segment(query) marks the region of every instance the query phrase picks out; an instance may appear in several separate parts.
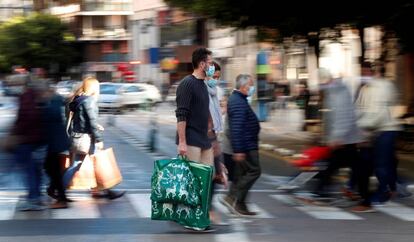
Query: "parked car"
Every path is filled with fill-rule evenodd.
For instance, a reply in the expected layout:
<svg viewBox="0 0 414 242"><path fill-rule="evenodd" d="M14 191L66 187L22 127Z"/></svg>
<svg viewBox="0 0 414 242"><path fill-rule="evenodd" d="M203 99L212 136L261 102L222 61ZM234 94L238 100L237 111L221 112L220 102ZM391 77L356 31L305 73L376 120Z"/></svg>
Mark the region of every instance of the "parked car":
<svg viewBox="0 0 414 242"><path fill-rule="evenodd" d="M66 80L68 81L61 81L57 83L55 87L58 94L65 98L68 98L74 93L81 83L80 81L70 80Z"/></svg>
<svg viewBox="0 0 414 242"><path fill-rule="evenodd" d="M3 80L4 94L6 96L18 96L23 93L27 80L29 80L30 76L29 74L11 74L13 75L8 75L4 81Z"/></svg>
<svg viewBox="0 0 414 242"><path fill-rule="evenodd" d="M155 86L147 84L135 83L111 83L108 82L100 84L100 95L98 104L100 112L111 111L121 112L129 108L137 108L141 106L148 105L153 105L161 101L161 96L159 90Z"/></svg>

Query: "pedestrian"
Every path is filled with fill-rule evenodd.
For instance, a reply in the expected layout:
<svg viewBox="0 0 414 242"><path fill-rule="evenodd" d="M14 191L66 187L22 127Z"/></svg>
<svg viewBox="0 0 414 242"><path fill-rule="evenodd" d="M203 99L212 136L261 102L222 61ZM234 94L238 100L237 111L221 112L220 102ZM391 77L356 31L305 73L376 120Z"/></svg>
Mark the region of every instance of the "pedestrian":
<svg viewBox="0 0 414 242"><path fill-rule="evenodd" d="M100 88L99 81L93 77L87 77L83 80L82 84L75 93L69 104L69 109L72 114L68 121L70 126L70 130L69 132L72 144L71 152L71 165L65 172L63 176L63 182L64 188L67 188L75 173L79 170L86 155L95 153L98 150L102 150L104 146L102 133L104 129L98 122L98 112L99 114L97 103ZM110 189L106 189L102 191L98 191L95 189L92 190L92 196L96 198L101 198L115 199L123 196L125 192L117 192ZM75 146L87 148L81 150Z"/></svg>
<svg viewBox="0 0 414 242"><path fill-rule="evenodd" d="M236 88L228 99L227 111L229 126L229 135L232 151L232 158L235 163L233 180L228 193L221 201L231 212L240 215L252 216L258 213L249 210L246 204L246 200L249 190L260 176L261 172L258 150L258 146L260 127L258 119L256 115L248 103L247 98L253 94L255 90L253 81L250 75L243 74L236 77Z"/></svg>
<svg viewBox="0 0 414 242"><path fill-rule="evenodd" d="M187 156L189 160L214 167L214 160L211 142L208 137L208 126L210 114L209 103L209 94L205 82L206 76L212 76L215 71L211 51L205 48L198 48L192 54L193 73L187 76L182 80L177 88L176 97L176 101L177 107L176 111L177 123L177 136L176 143L178 146L178 155ZM210 226L206 231L211 231L213 230Z"/></svg>
<svg viewBox="0 0 414 242"><path fill-rule="evenodd" d="M68 151L70 147L70 143L65 130L65 124L62 110L65 104L64 98L56 93L55 89L50 88L45 97L46 105L44 115L45 122L48 130L47 135L48 147L46 159L44 165L45 170L50 179L50 183L47 189L47 194L57 200L49 207L53 209L66 208L68 207L67 202L71 201L66 196L62 181L62 172L64 168L62 167L61 158L61 153Z"/></svg>
<svg viewBox="0 0 414 242"><path fill-rule="evenodd" d="M358 124L364 131L366 139L372 143L373 167L379 183L377 190L371 199L371 202L378 204L384 203L390 199L392 194L396 192L397 188L397 160L395 146L397 136L402 127L396 118L392 116L392 108L397 105L396 90L391 81L383 79L381 76L373 77L374 73L368 64L362 65L362 70L365 75L364 85L360 90L357 101L358 107ZM369 209L369 203L368 201L358 208L361 210Z"/></svg>
<svg viewBox="0 0 414 242"><path fill-rule="evenodd" d="M226 170L224 165L222 161L222 155L218 138L223 129L222 110L220 106L220 103L217 85L220 79L221 75L221 67L217 62L213 62L215 67L215 71L212 76L206 76L206 83L209 95L209 108L210 116L209 121L208 138L210 139L213 151L214 161L215 173L213 181L213 191L215 187L215 183L224 185L226 187L227 185ZM213 224L218 224L220 225L224 224L221 220L218 214L214 213L212 209L210 212L210 218ZM213 197L214 190L212 194Z"/></svg>
<svg viewBox="0 0 414 242"><path fill-rule="evenodd" d="M355 107L353 103L353 99L349 90L343 83L340 78L334 79L328 70L321 68L319 71L319 76L320 88L323 93L323 125L324 141L329 147L331 154L327 161L327 168L321 174L321 178L317 187L317 193L321 196L329 196L328 186L331 185L331 181L332 175L342 167L351 167L352 175L356 176L359 163L358 160L357 144L361 142L360 131L357 126L356 120Z"/></svg>
<svg viewBox="0 0 414 242"><path fill-rule="evenodd" d="M27 81L25 90L19 98L19 107L16 120L12 129L11 135L18 137L18 144L15 150L16 160L24 167L27 190L28 194L24 202L18 205L18 210L23 211L36 211L46 209L41 199L41 191L42 169L43 162L46 154L47 144L44 120L42 116L44 113L44 105L42 97L47 88L46 83L42 80L36 80L28 79Z"/></svg>

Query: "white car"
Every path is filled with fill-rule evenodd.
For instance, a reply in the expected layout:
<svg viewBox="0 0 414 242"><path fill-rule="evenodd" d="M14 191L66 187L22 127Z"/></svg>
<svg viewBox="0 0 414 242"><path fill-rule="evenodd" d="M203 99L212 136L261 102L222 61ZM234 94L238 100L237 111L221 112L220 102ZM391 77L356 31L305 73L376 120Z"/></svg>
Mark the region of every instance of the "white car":
<svg viewBox="0 0 414 242"><path fill-rule="evenodd" d="M128 108L136 108L140 106L147 105L152 105L161 101L161 94L155 86L147 84L135 83L110 83L106 82L100 84L100 94L98 104L100 111L115 111L120 112Z"/></svg>
<svg viewBox="0 0 414 242"><path fill-rule="evenodd" d="M80 81L61 81L57 83L55 87L58 94L65 98L69 98L74 93L81 83Z"/></svg>

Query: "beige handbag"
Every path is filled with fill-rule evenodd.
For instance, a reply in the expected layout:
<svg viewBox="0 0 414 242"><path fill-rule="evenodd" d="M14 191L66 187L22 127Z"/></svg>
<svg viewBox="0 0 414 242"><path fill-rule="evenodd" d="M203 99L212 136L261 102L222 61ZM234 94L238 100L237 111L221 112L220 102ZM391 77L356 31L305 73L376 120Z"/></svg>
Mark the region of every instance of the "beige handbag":
<svg viewBox="0 0 414 242"><path fill-rule="evenodd" d="M81 154L89 154L90 149L91 145L91 138L89 134L85 133L81 133L71 132L69 135L69 129L72 122L73 116L73 112L70 112L66 129L68 135L71 141L71 150L76 153Z"/></svg>

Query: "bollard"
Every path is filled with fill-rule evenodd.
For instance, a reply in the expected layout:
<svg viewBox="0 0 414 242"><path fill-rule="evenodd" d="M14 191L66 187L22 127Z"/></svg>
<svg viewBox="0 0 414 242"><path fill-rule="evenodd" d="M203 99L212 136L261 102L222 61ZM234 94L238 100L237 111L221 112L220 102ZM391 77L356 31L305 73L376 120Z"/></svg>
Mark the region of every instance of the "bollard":
<svg viewBox="0 0 414 242"><path fill-rule="evenodd" d="M157 118L155 114L154 114L151 119L150 123L149 140L149 147L151 152L155 152L156 151L157 139L158 127L157 122Z"/></svg>

